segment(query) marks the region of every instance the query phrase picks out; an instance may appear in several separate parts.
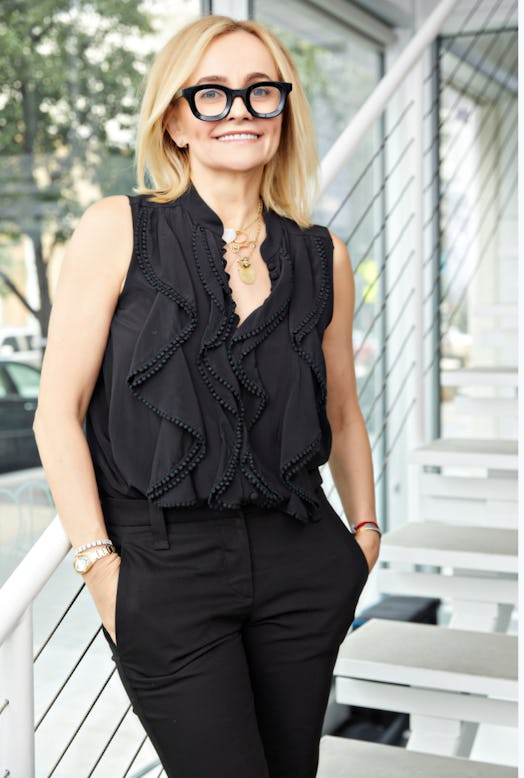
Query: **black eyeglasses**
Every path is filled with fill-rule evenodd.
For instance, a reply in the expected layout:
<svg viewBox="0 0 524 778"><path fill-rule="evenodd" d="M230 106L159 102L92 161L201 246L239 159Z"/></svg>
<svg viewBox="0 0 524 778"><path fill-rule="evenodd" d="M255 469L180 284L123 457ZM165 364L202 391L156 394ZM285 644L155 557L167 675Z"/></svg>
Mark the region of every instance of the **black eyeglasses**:
<svg viewBox="0 0 524 778"><path fill-rule="evenodd" d="M183 97L187 100L193 114L199 119L205 121L217 121L226 117L229 113L234 100L237 96L241 97L249 113L255 117L264 119L276 117L283 111L287 97L292 89L292 84L287 82L264 81L255 83L243 89L232 89L223 85L205 84L183 88L175 93L173 100Z"/></svg>

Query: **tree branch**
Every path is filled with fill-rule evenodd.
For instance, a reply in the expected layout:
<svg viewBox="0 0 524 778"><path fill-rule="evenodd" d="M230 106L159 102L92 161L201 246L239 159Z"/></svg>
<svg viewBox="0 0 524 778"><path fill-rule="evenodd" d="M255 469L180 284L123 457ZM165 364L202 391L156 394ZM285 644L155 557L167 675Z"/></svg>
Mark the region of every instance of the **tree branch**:
<svg viewBox="0 0 524 778"><path fill-rule="evenodd" d="M29 312L33 315L38 318L38 313L29 303L27 299L21 292L12 280L8 277L4 271L0 270L0 279L3 283L20 301Z"/></svg>

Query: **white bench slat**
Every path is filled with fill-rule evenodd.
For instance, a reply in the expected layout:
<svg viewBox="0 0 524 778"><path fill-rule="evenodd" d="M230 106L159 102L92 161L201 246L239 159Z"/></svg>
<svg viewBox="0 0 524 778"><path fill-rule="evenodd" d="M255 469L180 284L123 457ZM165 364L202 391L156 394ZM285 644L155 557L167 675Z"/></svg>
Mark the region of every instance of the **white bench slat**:
<svg viewBox="0 0 524 778"><path fill-rule="evenodd" d="M452 387L485 386L503 386L516 388L518 385L518 371L516 367L512 366L470 366L472 367L442 371L440 377L441 386Z"/></svg>
<svg viewBox="0 0 524 778"><path fill-rule="evenodd" d="M476 439L460 438L439 438L410 452L409 461L414 464L429 466L436 466L463 467L510 470L518 470L518 445L516 440L475 438Z"/></svg>
<svg viewBox="0 0 524 778"><path fill-rule="evenodd" d="M379 568L376 572L376 583L379 592L392 595L410 595L486 603L518 605L518 582L515 578L511 580L486 576L481 578L477 575L460 575L455 571L453 575L446 575L441 573L409 572Z"/></svg>
<svg viewBox="0 0 524 778"><path fill-rule="evenodd" d="M513 700L517 700L517 639L510 635L442 628L438 626L389 620L371 619L346 637L341 645L334 670L335 675L347 676L396 684L408 684L430 688L485 695Z"/></svg>
<svg viewBox="0 0 524 778"><path fill-rule="evenodd" d="M382 541L380 559L384 561L465 568L473 570L516 573L518 568L518 543L517 530L444 524L425 522L408 522L399 528L384 534Z"/></svg>
<svg viewBox="0 0 524 778"><path fill-rule="evenodd" d="M320 752L319 767L316 778L516 778L518 769L504 765L491 764L455 757L439 756L413 751L398 747L325 735L320 739Z"/></svg>

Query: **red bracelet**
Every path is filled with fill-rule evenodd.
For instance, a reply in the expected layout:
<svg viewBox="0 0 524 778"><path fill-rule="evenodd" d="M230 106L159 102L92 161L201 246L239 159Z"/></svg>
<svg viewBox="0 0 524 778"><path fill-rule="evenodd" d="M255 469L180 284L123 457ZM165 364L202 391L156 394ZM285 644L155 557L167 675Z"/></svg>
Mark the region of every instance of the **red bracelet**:
<svg viewBox="0 0 524 778"><path fill-rule="evenodd" d="M376 528L380 530L379 524L376 521L368 520L360 523L355 526L352 527L352 531L355 532L361 527L366 525L367 524L371 524L375 526Z"/></svg>

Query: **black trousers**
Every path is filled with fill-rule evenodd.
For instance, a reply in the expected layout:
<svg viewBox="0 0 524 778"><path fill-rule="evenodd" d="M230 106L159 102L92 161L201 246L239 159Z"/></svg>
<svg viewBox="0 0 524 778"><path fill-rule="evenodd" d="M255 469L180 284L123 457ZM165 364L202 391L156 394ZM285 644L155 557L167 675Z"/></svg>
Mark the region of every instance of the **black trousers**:
<svg viewBox="0 0 524 778"><path fill-rule="evenodd" d="M306 524L282 512L253 507L221 512L205 509L160 509L147 501L110 499L101 501L109 534L122 556L116 603L116 646L104 629L117 669L135 711L150 738L169 778L316 778L319 744L338 649L352 622L357 601L369 574L365 555L321 490L322 504L317 520Z"/></svg>

